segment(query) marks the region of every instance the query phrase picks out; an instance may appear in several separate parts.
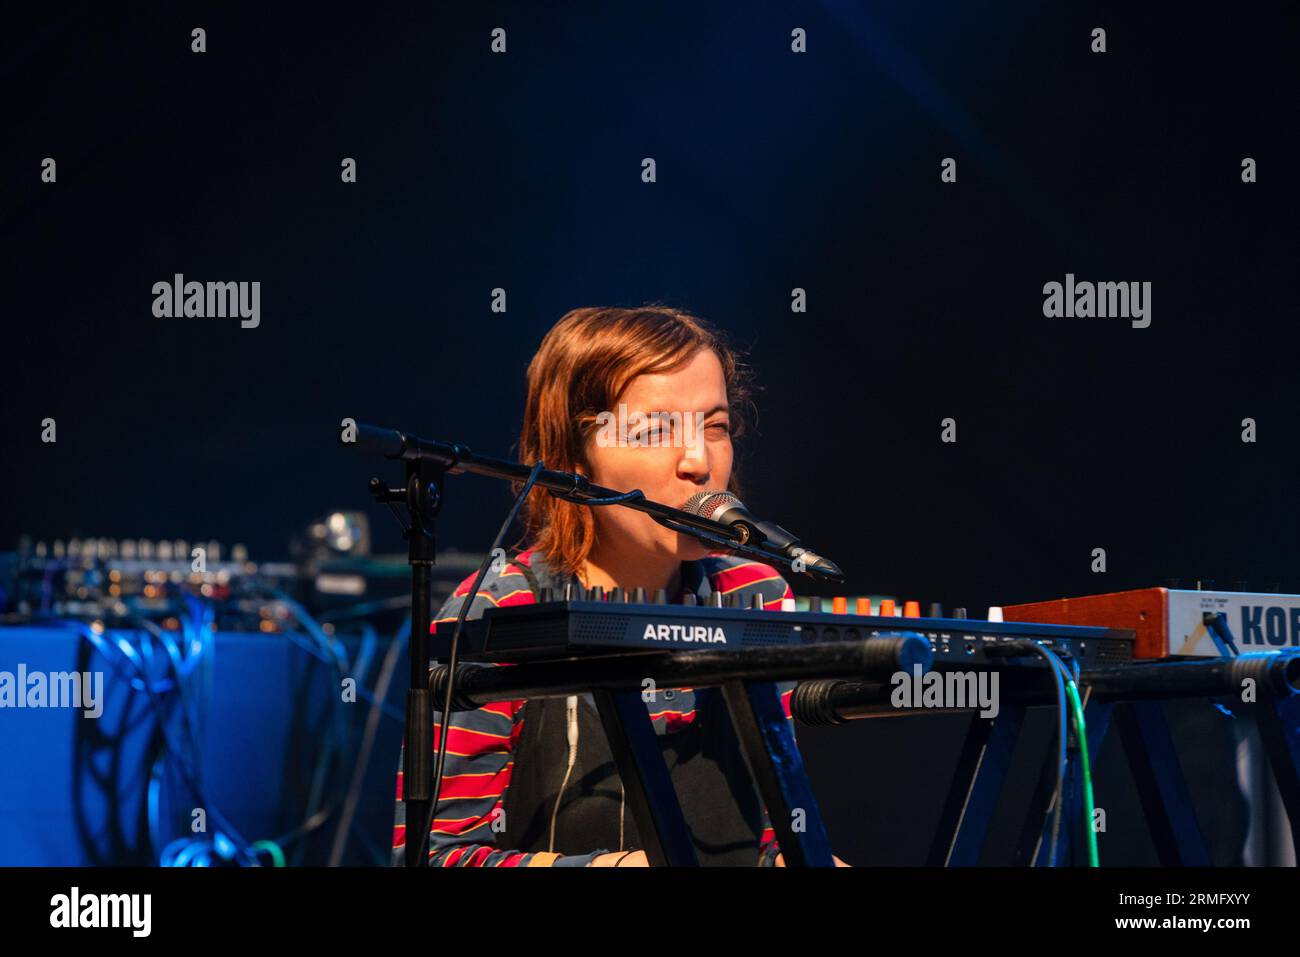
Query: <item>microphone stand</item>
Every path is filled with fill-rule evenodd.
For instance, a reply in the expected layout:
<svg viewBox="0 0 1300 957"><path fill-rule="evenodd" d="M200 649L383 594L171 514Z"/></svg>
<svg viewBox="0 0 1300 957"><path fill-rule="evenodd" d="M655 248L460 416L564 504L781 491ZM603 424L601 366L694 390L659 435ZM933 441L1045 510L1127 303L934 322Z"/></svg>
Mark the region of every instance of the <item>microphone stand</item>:
<svg viewBox="0 0 1300 957"><path fill-rule="evenodd" d="M387 504L402 525L411 572L410 682L407 693L402 797L407 827L405 863L408 867L428 867L428 833L417 834L412 845L411 828L430 818L433 784L432 702L429 689L430 629L432 614L432 568L436 560L436 519L440 510L445 476L468 472L521 483L529 479L533 468L518 462L476 454L465 445L425 439L392 429L357 423L340 430L340 442L367 454L405 463L405 485L391 489L379 478L370 479L369 489L376 502ZM732 552L823 579L844 579L757 544L742 542L743 533L728 525L646 499L640 490L621 492L591 483L585 476L570 472L542 469L534 482L563 500L590 506L619 505L647 513L662 525Z"/></svg>
<svg viewBox="0 0 1300 957"><path fill-rule="evenodd" d="M427 834L420 835L413 850L409 840L411 827L418 827L431 814L433 775L432 708L427 672L431 655L430 636L432 609L432 568L436 561L436 517L441 508L444 468L428 458L406 458L405 463L405 485L391 490L381 479L372 478L368 486L375 501L388 504L401 526L408 545L408 562L411 568L411 626L409 642L410 680L406 700L402 798L408 827L406 867L427 867ZM397 505L405 505L405 520Z"/></svg>
<svg viewBox="0 0 1300 957"><path fill-rule="evenodd" d="M843 582L843 574L803 563L781 552L745 540L745 534L734 527L647 499L640 490L621 492L591 483L585 476L565 471L542 469L535 482L563 500L591 506L619 505L649 514L660 524L735 553L791 569L818 579ZM462 444L423 439L391 429L357 423L353 445L360 450L389 459L429 463L449 474L468 472L521 483L530 477L531 467L522 463L478 454Z"/></svg>

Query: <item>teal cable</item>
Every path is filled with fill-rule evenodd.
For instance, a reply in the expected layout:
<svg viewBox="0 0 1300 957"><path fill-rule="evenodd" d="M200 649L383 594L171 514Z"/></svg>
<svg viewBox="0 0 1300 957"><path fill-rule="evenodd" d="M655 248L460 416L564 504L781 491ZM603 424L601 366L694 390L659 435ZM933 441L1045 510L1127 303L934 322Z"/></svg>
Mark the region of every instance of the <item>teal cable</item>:
<svg viewBox="0 0 1300 957"><path fill-rule="evenodd" d="M1085 833L1087 838L1089 863L1090 867L1099 867L1099 858L1095 826L1093 820L1095 811L1089 752L1087 743L1085 722L1083 709L1075 682L1071 680L1066 683L1066 691L1070 699L1081 759L1084 794Z"/></svg>
<svg viewBox="0 0 1300 957"><path fill-rule="evenodd" d="M251 849L260 850L267 852L271 856L274 867L285 868L285 856L279 845L272 841L268 840L261 840L253 842Z"/></svg>

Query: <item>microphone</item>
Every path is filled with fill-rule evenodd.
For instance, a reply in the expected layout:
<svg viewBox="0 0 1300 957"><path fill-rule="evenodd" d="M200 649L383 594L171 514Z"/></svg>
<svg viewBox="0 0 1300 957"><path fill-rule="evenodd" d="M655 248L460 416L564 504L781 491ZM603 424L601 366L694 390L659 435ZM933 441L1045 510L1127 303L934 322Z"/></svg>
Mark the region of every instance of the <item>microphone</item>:
<svg viewBox="0 0 1300 957"><path fill-rule="evenodd" d="M682 507L682 511L731 526L742 534L742 544L762 545L780 553L792 560L793 570L836 581L844 581L843 573L835 563L801 546L798 538L787 530L774 523L757 519L735 495L728 491L714 490L693 494Z"/></svg>

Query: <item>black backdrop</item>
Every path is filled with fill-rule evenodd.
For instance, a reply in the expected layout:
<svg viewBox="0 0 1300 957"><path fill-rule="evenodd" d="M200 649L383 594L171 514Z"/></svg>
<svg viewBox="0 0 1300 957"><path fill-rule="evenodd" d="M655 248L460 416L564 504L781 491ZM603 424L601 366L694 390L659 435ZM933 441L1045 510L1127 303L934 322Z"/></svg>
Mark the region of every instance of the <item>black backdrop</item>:
<svg viewBox="0 0 1300 957"><path fill-rule="evenodd" d="M718 321L748 350L761 384L759 429L741 458L751 505L796 531L848 570L851 589L980 607L1200 578L1221 588L1297 590L1295 475L1296 70L1300 7L1295 3L1106 4L708 3L590 3L289 6L67 4L3 30L2 247L4 503L0 544L80 535L246 541L254 558L276 558L306 520L331 508L364 507L369 464L345 456L334 439L346 415L508 454L517 433L525 366L545 329L572 306L666 301ZM888 780L916 786L952 735L911 733L862 760L845 757L866 726L834 738L802 732L842 845L890 846L853 801ZM151 285L180 271L192 279L261 281L262 325L153 317ZM1042 285L1069 273L1088 280L1151 281L1153 322L1043 318ZM503 485L465 476L451 487L441 529L443 544L481 550L509 502ZM401 547L386 514L372 511L379 551ZM941 158L957 158L958 183L940 183ZM505 27L509 52L492 55L489 31ZM358 183L340 182L342 157L358 160ZM808 313L791 314L790 290L807 289ZM940 443L940 419L956 419L958 442ZM791 28L807 30L808 53L790 52ZM43 157L57 159L58 183L39 181ZM507 289L507 314L489 311L492 288ZM1092 28L1107 29L1107 53L1089 52ZM207 29L207 53L191 53L191 28ZM657 159L658 183L640 182L645 156ZM57 419L57 444L39 441L45 417ZM1244 417L1258 421L1258 443L1240 441ZM1243 184L1240 162L1256 159L1260 181ZM1106 548L1108 572L1089 570L1095 547Z"/></svg>

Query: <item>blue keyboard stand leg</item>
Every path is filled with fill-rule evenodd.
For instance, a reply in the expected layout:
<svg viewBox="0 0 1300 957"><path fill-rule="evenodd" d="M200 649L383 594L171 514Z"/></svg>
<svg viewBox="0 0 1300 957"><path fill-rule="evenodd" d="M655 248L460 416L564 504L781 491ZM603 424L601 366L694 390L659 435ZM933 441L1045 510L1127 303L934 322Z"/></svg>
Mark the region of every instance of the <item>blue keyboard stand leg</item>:
<svg viewBox="0 0 1300 957"><path fill-rule="evenodd" d="M937 831L927 859L927 866L976 866L986 838L991 818L1006 779L1009 763L1023 724L1025 709L1021 706L1004 704L996 716L989 719L973 714L941 813Z"/></svg>
<svg viewBox="0 0 1300 957"><path fill-rule="evenodd" d="M1292 840L1297 859L1300 860L1300 695L1277 695L1266 689L1261 689L1254 713L1261 740L1290 823Z"/></svg>
<svg viewBox="0 0 1300 957"><path fill-rule="evenodd" d="M614 692L596 689L592 691L613 758L624 786L624 792L651 866L699 866L694 844L673 785L646 705L638 692Z"/></svg>
<svg viewBox="0 0 1300 957"><path fill-rule="evenodd" d="M732 680L722 684L723 696L752 777L764 802L786 866L835 866L823 821L775 683Z"/></svg>
<svg viewBox="0 0 1300 957"><path fill-rule="evenodd" d="M1114 719L1159 860L1162 866L1211 866L1210 857L1194 811L1169 730L1162 703L1158 701L1135 701L1115 705Z"/></svg>

